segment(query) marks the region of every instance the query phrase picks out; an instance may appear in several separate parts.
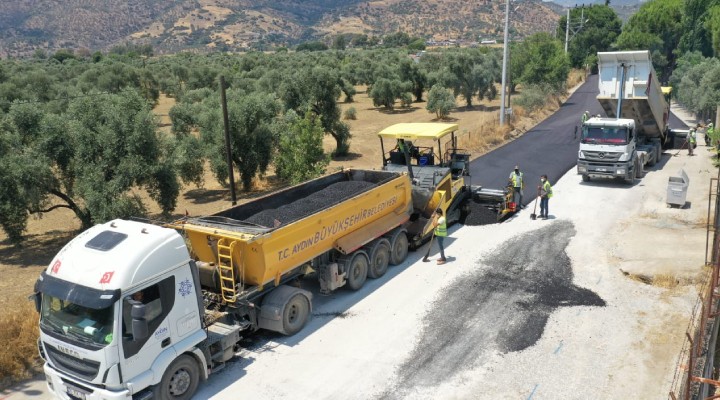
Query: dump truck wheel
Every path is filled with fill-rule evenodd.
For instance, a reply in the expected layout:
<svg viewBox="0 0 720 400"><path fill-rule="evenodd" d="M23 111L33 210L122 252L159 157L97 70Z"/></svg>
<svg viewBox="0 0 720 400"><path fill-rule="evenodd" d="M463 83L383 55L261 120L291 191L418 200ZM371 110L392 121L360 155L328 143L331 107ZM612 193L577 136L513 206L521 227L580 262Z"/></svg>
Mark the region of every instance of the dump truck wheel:
<svg viewBox="0 0 720 400"><path fill-rule="evenodd" d="M189 400L194 394L198 386L199 380L199 370L197 362L188 355L182 355L173 361L163 375L161 382L154 388L154 398L163 399L176 399Z"/></svg>
<svg viewBox="0 0 720 400"><path fill-rule="evenodd" d="M292 296L284 308L283 313L283 330L286 335L293 335L301 330L307 322L310 311L310 305L306 296L300 293L298 293Z"/></svg>
<svg viewBox="0 0 720 400"><path fill-rule="evenodd" d="M636 178L640 179L644 177L645 173L644 169L644 165L639 162L639 159L636 159L636 169L635 167L636 174Z"/></svg>
<svg viewBox="0 0 720 400"><path fill-rule="evenodd" d="M382 238L375 242L369 251L370 266L368 272L368 276L374 279L383 276L387 271L390 259L390 249L391 249L389 240Z"/></svg>
<svg viewBox="0 0 720 400"><path fill-rule="evenodd" d="M346 278L348 287L353 290L359 290L363 285L367 279L369 266L369 262L367 254L363 251L356 251L349 260L346 265Z"/></svg>
<svg viewBox="0 0 720 400"><path fill-rule="evenodd" d="M408 241L406 233L404 230L399 230L393 237L391 241L391 246L390 265L396 265L401 264L407 256L408 252Z"/></svg>

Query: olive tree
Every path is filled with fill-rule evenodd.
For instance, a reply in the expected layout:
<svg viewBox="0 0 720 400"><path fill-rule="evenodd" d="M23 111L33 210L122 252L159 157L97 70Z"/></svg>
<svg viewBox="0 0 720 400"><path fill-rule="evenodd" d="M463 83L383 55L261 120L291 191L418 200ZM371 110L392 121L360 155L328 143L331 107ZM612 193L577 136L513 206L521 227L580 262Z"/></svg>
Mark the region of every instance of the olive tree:
<svg viewBox="0 0 720 400"><path fill-rule="evenodd" d="M445 119L449 114L451 109L456 107L455 98L452 92L440 85L434 85L428 94L428 100L426 108L429 112L434 112L438 119Z"/></svg>
<svg viewBox="0 0 720 400"><path fill-rule="evenodd" d="M279 140L277 152L275 159L275 171L278 177L293 184L299 183L323 174L330 160L323 150L323 138L324 134L320 118L312 113L306 112L303 118L299 118L295 112L290 110L282 121L275 126Z"/></svg>
<svg viewBox="0 0 720 400"><path fill-rule="evenodd" d="M115 95L108 94L75 99L70 104L67 112L62 115L48 113L34 104L15 103L3 118L0 128L0 225L13 241L20 242L29 215L45 213L58 208L69 208L80 221L82 229L113 218L145 215L146 208L136 189L144 189L166 214L174 209L179 191L178 174L172 159L174 142L155 131L156 123L147 101L136 92L128 91Z"/></svg>

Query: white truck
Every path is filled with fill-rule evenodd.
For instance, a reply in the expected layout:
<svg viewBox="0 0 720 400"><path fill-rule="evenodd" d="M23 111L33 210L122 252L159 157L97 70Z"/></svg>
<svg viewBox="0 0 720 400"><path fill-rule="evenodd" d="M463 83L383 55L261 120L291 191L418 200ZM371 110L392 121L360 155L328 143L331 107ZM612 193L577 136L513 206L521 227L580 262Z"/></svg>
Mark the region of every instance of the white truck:
<svg viewBox="0 0 720 400"><path fill-rule="evenodd" d="M670 109L662 90L653 67L649 51L598 52L599 80L599 94L597 98L609 118L592 117L583 124L578 154L577 171L586 182L595 177L620 178L631 184L644 175L644 167L654 165L660 160L663 148L672 147L674 131L670 130L668 123Z"/></svg>

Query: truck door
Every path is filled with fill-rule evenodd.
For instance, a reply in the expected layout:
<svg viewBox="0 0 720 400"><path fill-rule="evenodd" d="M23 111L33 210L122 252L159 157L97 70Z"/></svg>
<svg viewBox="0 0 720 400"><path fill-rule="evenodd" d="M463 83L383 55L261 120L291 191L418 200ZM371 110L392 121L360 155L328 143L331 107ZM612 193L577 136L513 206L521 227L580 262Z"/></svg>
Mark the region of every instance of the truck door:
<svg viewBox="0 0 720 400"><path fill-rule="evenodd" d="M122 315L121 326L122 338L121 345L122 349L121 370L124 382L148 370L163 351L172 351L170 325L168 316L171 312L175 301L176 276L172 275L133 292L123 298L121 306ZM145 305L145 318L148 328L146 337L133 337L131 309L134 302L139 302Z"/></svg>

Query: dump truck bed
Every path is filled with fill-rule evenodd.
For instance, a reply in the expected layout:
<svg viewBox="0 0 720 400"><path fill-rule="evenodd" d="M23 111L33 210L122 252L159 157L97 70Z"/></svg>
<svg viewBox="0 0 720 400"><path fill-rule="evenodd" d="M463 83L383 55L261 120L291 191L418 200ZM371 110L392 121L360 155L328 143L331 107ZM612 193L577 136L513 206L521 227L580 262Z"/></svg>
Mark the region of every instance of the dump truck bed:
<svg viewBox="0 0 720 400"><path fill-rule="evenodd" d="M648 51L622 51L618 52L598 52L599 80L599 94L597 98L608 117L634 119L638 132L650 138L662 138L666 134L669 115L669 106L664 96L656 74ZM618 97L622 80L623 64L627 67L625 71L621 111L617 116Z"/></svg>
<svg viewBox="0 0 720 400"><path fill-rule="evenodd" d="M411 184L406 174L380 171L350 170L333 174L282 190L206 217L187 219L181 226L190 243L193 254L198 260L210 263L230 262L234 267L234 279L245 286L262 286L273 281L278 282L282 276L326 252L333 249L346 254L407 221L412 213ZM223 249L228 253L228 257L222 257Z"/></svg>

